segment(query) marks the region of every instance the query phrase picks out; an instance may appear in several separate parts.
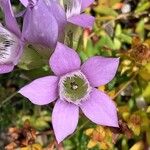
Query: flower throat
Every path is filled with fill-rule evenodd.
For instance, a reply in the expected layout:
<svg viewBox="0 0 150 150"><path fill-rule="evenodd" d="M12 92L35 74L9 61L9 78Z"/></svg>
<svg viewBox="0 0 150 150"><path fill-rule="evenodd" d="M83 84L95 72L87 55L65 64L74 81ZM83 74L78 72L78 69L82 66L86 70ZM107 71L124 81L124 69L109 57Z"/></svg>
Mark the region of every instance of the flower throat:
<svg viewBox="0 0 150 150"><path fill-rule="evenodd" d="M89 83L84 75L79 71L78 72L74 72L70 74L68 74L63 77L62 78L60 82L60 92L61 98L73 103L78 103L83 100L86 99L89 93L90 89Z"/></svg>

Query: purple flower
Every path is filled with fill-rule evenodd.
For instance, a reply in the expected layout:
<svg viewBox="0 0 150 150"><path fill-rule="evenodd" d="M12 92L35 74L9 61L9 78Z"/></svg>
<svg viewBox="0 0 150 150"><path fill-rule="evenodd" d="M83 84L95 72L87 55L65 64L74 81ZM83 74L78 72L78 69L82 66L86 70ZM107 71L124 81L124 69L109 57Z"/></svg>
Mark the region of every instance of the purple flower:
<svg viewBox="0 0 150 150"><path fill-rule="evenodd" d="M11 7L10 0L0 0L0 6L2 9L5 15L5 22L6 26L5 27L0 24L0 74L5 73L11 72L16 64L17 64L21 55L23 51L23 45L24 45L22 41L21 40L21 32L18 26L17 22L15 18Z"/></svg>
<svg viewBox="0 0 150 150"><path fill-rule="evenodd" d="M54 49L57 43L57 41L63 41L64 35L65 25L66 27L67 23L72 23L83 27L92 28L94 21L94 17L91 16L82 12L85 8L89 6L94 0L88 0L84 1L80 0L65 1L59 0L20 0L25 7L27 7L26 11L24 15L23 32L24 39L33 44L38 44L46 46L52 49Z"/></svg>
<svg viewBox="0 0 150 150"><path fill-rule="evenodd" d="M76 25L86 28L92 28L93 24L94 24L95 18L92 16L81 12L85 11L83 10L86 8L94 2L94 0L71 0L65 1L67 0L59 0L61 4L64 8L66 12L67 20L69 22Z"/></svg>
<svg viewBox="0 0 150 150"><path fill-rule="evenodd" d="M57 40L62 38L64 27L66 22L66 18L65 13L61 6L56 1L52 0L51 1L47 0L29 0L29 3L28 0L24 1L24 0L22 1L25 6L27 6L26 10L24 14L23 30L22 33L25 40L32 44L38 44L49 48L54 49L57 43Z"/></svg>
<svg viewBox="0 0 150 150"><path fill-rule="evenodd" d="M69 135L74 132L78 122L79 114L79 107L87 117L92 121L97 124L108 126L118 127L117 113L115 104L106 94L95 88L101 85L107 84L114 77L118 67L119 62L119 58L106 58L98 56L93 57L89 59L82 65L80 59L78 55L75 51L60 43L58 43L55 50L50 59L50 66L56 76L48 76L37 79L21 89L19 92L26 97L33 103L39 105L43 105L48 104L52 102L57 99L57 101L54 107L52 115L52 122L57 141L60 142Z"/></svg>

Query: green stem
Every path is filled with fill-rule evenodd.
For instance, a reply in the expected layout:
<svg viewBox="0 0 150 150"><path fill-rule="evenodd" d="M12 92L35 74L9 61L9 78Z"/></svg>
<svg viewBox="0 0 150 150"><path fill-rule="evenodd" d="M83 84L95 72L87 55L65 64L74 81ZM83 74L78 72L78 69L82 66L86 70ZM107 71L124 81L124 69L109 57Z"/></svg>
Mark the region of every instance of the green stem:
<svg viewBox="0 0 150 150"><path fill-rule="evenodd" d="M134 80L138 73L137 71L134 75L123 87L116 93L112 99L115 99L119 94L120 96L120 93L128 87Z"/></svg>
<svg viewBox="0 0 150 150"><path fill-rule="evenodd" d="M4 100L2 102L0 106L0 108L4 106L2 105L4 105L14 97L19 93L17 92L14 93L8 97Z"/></svg>

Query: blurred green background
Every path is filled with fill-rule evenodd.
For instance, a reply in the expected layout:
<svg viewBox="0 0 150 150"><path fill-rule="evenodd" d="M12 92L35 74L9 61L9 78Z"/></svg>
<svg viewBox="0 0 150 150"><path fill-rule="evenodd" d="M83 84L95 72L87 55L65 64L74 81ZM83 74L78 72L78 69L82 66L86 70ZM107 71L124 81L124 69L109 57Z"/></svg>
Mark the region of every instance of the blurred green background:
<svg viewBox="0 0 150 150"><path fill-rule="evenodd" d="M120 57L120 65L116 76L110 83L105 86L99 87L99 89L105 91L115 102L118 109L118 113L120 129L111 128L99 126L96 125L83 116L81 116L76 132L59 145L56 143L52 129L51 120L51 115L53 104L41 107L33 105L30 101L18 94L17 91L26 84L37 78L51 74L47 61L48 61L48 57L38 52L34 46L28 45L25 50L19 64L14 71L8 74L0 75L0 149L4 149L39 150L43 149L48 150L58 149L63 150L85 150L89 149L96 150L102 149L111 150L148 150L150 147L150 0L97 0L91 7L87 8L86 13L90 13L96 18L93 30L86 29L82 30L79 28L71 25L66 28L65 43L70 46L76 49L83 61L92 56L99 55L109 57ZM16 0L12 1L14 11L16 14L25 8ZM1 10L0 15L1 22L3 23L3 14ZM18 22L21 26L23 18L19 17ZM72 30L71 36L68 31L68 29Z"/></svg>

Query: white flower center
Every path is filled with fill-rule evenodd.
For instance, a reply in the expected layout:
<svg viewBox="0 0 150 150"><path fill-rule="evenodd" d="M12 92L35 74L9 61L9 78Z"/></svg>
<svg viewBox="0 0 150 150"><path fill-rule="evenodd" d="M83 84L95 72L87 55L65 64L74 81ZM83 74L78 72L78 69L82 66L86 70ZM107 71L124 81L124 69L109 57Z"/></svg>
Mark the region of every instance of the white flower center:
<svg viewBox="0 0 150 150"><path fill-rule="evenodd" d="M0 27L0 64L4 64L7 63L12 62L14 61L16 57L18 52L19 46L18 38L13 34L1 26Z"/></svg>
<svg viewBox="0 0 150 150"><path fill-rule="evenodd" d="M65 75L60 78L59 87L59 92L60 98L61 100L65 100L72 103L79 105L81 101L85 101L89 96L90 91L91 93L91 88L89 83L84 74L80 71L74 71L76 72L72 72Z"/></svg>

